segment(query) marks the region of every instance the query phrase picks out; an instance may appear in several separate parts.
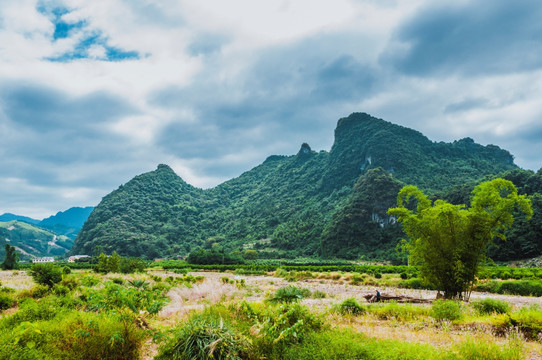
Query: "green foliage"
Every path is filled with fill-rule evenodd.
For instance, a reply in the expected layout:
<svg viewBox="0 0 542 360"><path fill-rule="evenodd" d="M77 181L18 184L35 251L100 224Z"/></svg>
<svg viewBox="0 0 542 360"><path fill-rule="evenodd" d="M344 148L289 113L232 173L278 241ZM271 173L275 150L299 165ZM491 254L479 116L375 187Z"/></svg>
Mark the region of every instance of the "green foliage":
<svg viewBox="0 0 542 360"><path fill-rule="evenodd" d="M334 330L329 329L319 332L313 332L308 335L303 343L290 346L281 356L272 359L291 360L303 359L320 360L335 360L350 359L379 360L383 359L390 360L433 360L441 358L440 352L430 345L413 342L404 342L396 340L380 340L366 336L350 329Z"/></svg>
<svg viewBox="0 0 542 360"><path fill-rule="evenodd" d="M453 356L451 355L447 358L461 360L482 359L493 360L520 360L524 358L524 347L521 342L516 339L512 339L504 345L483 341L479 341L475 339L471 339L453 346L453 348L457 355Z"/></svg>
<svg viewBox="0 0 542 360"><path fill-rule="evenodd" d="M72 273L70 272L72 272L70 267L66 266L63 266L62 268L62 272L64 275L68 275Z"/></svg>
<svg viewBox="0 0 542 360"><path fill-rule="evenodd" d="M223 249L219 250L211 250L199 249L190 253L186 260L190 264L240 264L244 263L244 259L238 254L226 253Z"/></svg>
<svg viewBox="0 0 542 360"><path fill-rule="evenodd" d="M266 299L270 302L275 303L289 303L296 302L302 299L310 296L311 294L310 290L297 287L292 285L290 285L277 289L273 297Z"/></svg>
<svg viewBox="0 0 542 360"><path fill-rule="evenodd" d="M463 315L462 309L460 303L456 301L439 299L439 300L434 301L431 308L432 312L432 317L439 321L446 320L452 321L461 319Z"/></svg>
<svg viewBox="0 0 542 360"><path fill-rule="evenodd" d="M8 270L17 269L18 265L18 254L16 251L15 247L8 244L6 244L5 247L5 257L3 263L1 264L1 268L5 270Z"/></svg>
<svg viewBox="0 0 542 360"><path fill-rule="evenodd" d="M127 360L138 359L140 346L144 338L143 330L138 329L131 320L114 314L107 315L72 311L59 313L51 318L32 323L27 321L13 323L8 327L3 327L0 333L0 359L73 359L77 360L102 359L123 359Z"/></svg>
<svg viewBox="0 0 542 360"><path fill-rule="evenodd" d="M526 280L504 281L500 281L493 280L480 284L476 287L478 291L483 291L500 294L518 295L525 296L535 296L539 297L542 296L542 281L538 280Z"/></svg>
<svg viewBox="0 0 542 360"><path fill-rule="evenodd" d="M8 309L16 305L17 303L11 296L0 294L0 312L4 310Z"/></svg>
<svg viewBox="0 0 542 360"><path fill-rule="evenodd" d="M264 347L276 346L281 350L290 345L303 341L304 337L312 332L322 329L324 324L322 319L310 312L308 308L299 304L295 303L293 304L284 304L277 307L270 307L260 315L258 323L260 327L266 343Z"/></svg>
<svg viewBox="0 0 542 360"><path fill-rule="evenodd" d="M507 302L500 300L489 298L485 298L485 299L474 301L470 305L476 310L478 314L482 315L501 314L510 313L510 306Z"/></svg>
<svg viewBox="0 0 542 360"><path fill-rule="evenodd" d="M61 235L56 234L33 225L19 221L11 221L7 222L0 222L0 259L5 257L5 246L8 242L4 239L9 239L9 245L23 250L17 255L23 260L31 260L31 255L41 257L44 256L60 256L65 254L73 246L73 240ZM56 246L50 246L50 242L54 242ZM31 254L25 255L25 253Z"/></svg>
<svg viewBox="0 0 542 360"><path fill-rule="evenodd" d="M217 314L211 311L207 311L201 314L196 314L190 317L190 319L177 329L172 339L161 347L158 356L154 359L161 360L204 360L211 359L240 360L244 358L244 355L251 346L249 341L244 336L240 335L221 317Z"/></svg>
<svg viewBox="0 0 542 360"><path fill-rule="evenodd" d="M347 315L345 314L355 315L359 315L365 313L366 311L365 307L361 306L354 298L348 298L342 302L337 306L336 307L336 312L337 310L340 314Z"/></svg>
<svg viewBox="0 0 542 360"><path fill-rule="evenodd" d="M384 258L393 253L398 240L401 234L401 230L387 214L387 209L394 205L398 193L403 185L382 168L376 168L367 171L364 175L360 177L354 186L353 191L346 204L336 212L324 230L321 245L322 256L329 257L333 256L343 258L354 259L362 255L372 258Z"/></svg>
<svg viewBox="0 0 542 360"><path fill-rule="evenodd" d="M120 272L125 274L138 273L144 272L146 267L147 267L147 262L140 258L131 258L121 257L120 262Z"/></svg>
<svg viewBox="0 0 542 360"><path fill-rule="evenodd" d="M168 300L163 293L163 289L155 288L149 289L147 282L135 280L131 282L132 287L127 287L111 282L107 282L102 289L88 289L84 294L88 309L92 311L97 311L106 312L116 310L128 309L136 314L145 311L152 315L158 313Z"/></svg>
<svg viewBox="0 0 542 360"><path fill-rule="evenodd" d="M29 272L33 279L37 284L44 285L51 287L58 283L62 280L62 269L58 266L51 263L37 263L32 265Z"/></svg>
<svg viewBox="0 0 542 360"><path fill-rule="evenodd" d="M524 195L518 195L515 186L509 181L500 178L479 184L474 190L470 208L466 209L463 205L453 205L441 200L436 200L433 205L424 193L413 186L406 186L400 191L397 199L398 207L389 209L388 214L397 216L410 240L405 245L410 254L412 263L419 265L421 277L443 292L446 298L467 297L473 285L480 266L485 262L487 246L495 236L504 239L503 230L509 228L514 220L513 213L516 208L531 217L532 213L529 200Z"/></svg>
<svg viewBox="0 0 542 360"><path fill-rule="evenodd" d="M399 304L395 302L390 302L383 304L372 304L367 308L367 312L374 315L380 319L384 320L388 320L411 321L420 318L421 316L425 316L429 315L429 309L423 307L415 306L411 304Z"/></svg>
<svg viewBox="0 0 542 360"><path fill-rule="evenodd" d="M397 184L380 170L372 174L372 169L381 168L393 175L393 179L419 186L431 192L441 190L489 175L516 168L509 153L494 146L481 146L466 138L452 144L434 143L418 132L377 119L365 114L356 113L338 122L335 142L330 152L315 152L305 143L297 154L290 156L271 156L257 167L212 189L203 190L192 187L180 178L166 165L159 165L155 171L137 176L105 197L92 213L78 235L71 253L92 254L96 246L127 256L143 256L147 259L184 256L201 248L211 252L215 243L228 254L244 249L243 245L250 243L261 259L268 257L292 258L300 256L316 256L320 253L328 257L338 256L348 258L368 257L400 260L394 250L400 227L391 225L380 227L381 219L389 220L384 211L389 193ZM361 176L366 175L366 186L372 186L369 178L379 173L383 175L374 177L376 194L352 187ZM385 183L394 185L387 189ZM364 238L355 238L358 233Z"/></svg>

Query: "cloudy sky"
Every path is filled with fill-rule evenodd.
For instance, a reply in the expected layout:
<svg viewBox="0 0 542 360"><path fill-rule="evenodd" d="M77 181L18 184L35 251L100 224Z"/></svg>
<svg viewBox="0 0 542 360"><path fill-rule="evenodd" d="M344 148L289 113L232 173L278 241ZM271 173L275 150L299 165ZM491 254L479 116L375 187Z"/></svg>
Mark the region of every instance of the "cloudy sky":
<svg viewBox="0 0 542 360"><path fill-rule="evenodd" d="M252 168L271 154L295 154L304 141L316 150L330 150L337 120L354 112L362 112L421 131L433 141L452 141L468 136L483 144L495 144L512 152L519 167L538 170L542 165L542 3L538 0L442 0L337 0L331 1L309 0L0 0L0 213L7 212L42 218L73 206L97 205L102 197L138 174L155 169L158 163L167 163L186 181L198 187L209 188Z"/></svg>

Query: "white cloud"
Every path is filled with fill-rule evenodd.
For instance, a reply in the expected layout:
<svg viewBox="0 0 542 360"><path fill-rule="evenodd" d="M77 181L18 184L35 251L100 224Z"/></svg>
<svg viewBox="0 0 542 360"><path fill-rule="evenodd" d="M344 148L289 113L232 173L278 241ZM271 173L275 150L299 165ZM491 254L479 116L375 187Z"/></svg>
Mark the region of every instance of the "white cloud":
<svg viewBox="0 0 542 360"><path fill-rule="evenodd" d="M139 173L154 169L157 163L169 163L188 183L207 188L249 169L272 154L293 154L305 140L316 150L329 149L336 120L352 111L361 111L421 131L431 139L448 141L469 136L482 143L495 143L513 152L521 165L533 168L542 166L540 159L533 156L532 149L539 149L541 142L530 136L529 148L519 139L539 124L542 113L542 71L533 67L517 72L518 58L511 58L512 70L507 71L507 61L498 62L497 71L466 76L469 70L481 68L470 61L456 69L440 58L448 72L405 71L399 60L410 54L412 59L424 59L424 52L412 54L416 40L425 41L419 49L429 51L433 32L421 32L433 24L446 33L446 23L431 23L434 3L427 0L397 1L352 0L324 1L305 0L265 1L110 0L106 1L70 0L44 1L49 7L62 6L70 10L59 19L75 26L66 38L53 39L55 28L51 17L36 11L37 0L3 0L0 4L0 130L9 136L0 144L0 166L14 170L0 177L10 196L0 187L0 211L20 211L32 216L41 211L43 217L75 205L95 205L103 195ZM33 109L6 112L14 102L3 89L13 83L45 88L63 100L52 106L40 104L44 116L35 115L40 132L12 116L23 116ZM84 49L89 57L66 62L48 61L76 51L92 34L100 39ZM140 57L122 61L106 61L110 50L138 53ZM539 27L534 23L513 34L525 45ZM445 2L483 15L486 10L473 1ZM472 57L506 53L507 44L488 44L487 52ZM103 112L89 109L94 94L103 94ZM536 66L538 53L520 53L516 57L528 56L530 66ZM516 13L523 17L511 22L529 24L528 11ZM448 35L449 45L466 46ZM18 100L24 105L24 91L19 89ZM49 129L58 117L63 125ZM80 114L87 111L105 121ZM35 213L31 210L30 199L34 199ZM439 70L438 64L428 63L433 68ZM400 38L407 29L409 37ZM531 8L541 7L530 1Z"/></svg>

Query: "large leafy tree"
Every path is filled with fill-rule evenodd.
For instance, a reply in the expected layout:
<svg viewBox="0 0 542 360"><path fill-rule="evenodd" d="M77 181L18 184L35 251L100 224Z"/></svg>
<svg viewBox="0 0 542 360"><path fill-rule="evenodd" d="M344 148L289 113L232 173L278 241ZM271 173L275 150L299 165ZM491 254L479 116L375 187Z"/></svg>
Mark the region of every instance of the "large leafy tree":
<svg viewBox="0 0 542 360"><path fill-rule="evenodd" d="M15 247L8 244L6 244L5 247L5 258L3 263L1 264L1 268L5 270L9 270L16 269L18 266L18 254Z"/></svg>
<svg viewBox="0 0 542 360"><path fill-rule="evenodd" d="M523 195L518 195L517 190L512 182L500 178L479 184L472 192L471 207L467 208L463 205L454 205L442 200L436 200L433 204L421 190L411 185L403 187L398 195L398 206L388 210L388 214L396 216L398 221L401 222L409 240L404 243L410 255L411 262L419 266L422 277L439 290L443 291L446 298L468 298L477 273L481 264L485 263L487 247L495 237L505 240L503 231L511 226L514 220L514 211L519 211L526 214L529 219L532 215L530 201Z"/></svg>

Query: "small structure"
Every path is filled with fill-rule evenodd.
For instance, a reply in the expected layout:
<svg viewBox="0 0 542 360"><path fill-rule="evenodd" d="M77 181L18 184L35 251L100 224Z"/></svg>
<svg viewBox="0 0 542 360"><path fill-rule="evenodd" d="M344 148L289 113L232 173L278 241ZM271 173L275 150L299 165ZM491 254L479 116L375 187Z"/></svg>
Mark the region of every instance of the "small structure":
<svg viewBox="0 0 542 360"><path fill-rule="evenodd" d="M88 255L73 255L75 256L71 256L68 258L68 262L73 263L77 260L79 259L91 257Z"/></svg>
<svg viewBox="0 0 542 360"><path fill-rule="evenodd" d="M34 263L51 263L55 261L53 257L35 257L37 258L33 258L32 261Z"/></svg>

